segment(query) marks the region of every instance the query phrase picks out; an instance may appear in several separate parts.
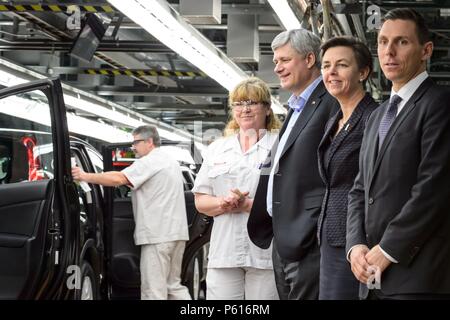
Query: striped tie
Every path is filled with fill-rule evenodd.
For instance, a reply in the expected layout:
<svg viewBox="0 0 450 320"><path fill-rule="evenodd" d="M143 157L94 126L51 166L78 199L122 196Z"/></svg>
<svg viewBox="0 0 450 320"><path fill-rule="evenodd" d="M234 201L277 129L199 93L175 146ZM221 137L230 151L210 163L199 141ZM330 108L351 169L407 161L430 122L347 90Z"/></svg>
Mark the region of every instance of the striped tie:
<svg viewBox="0 0 450 320"><path fill-rule="evenodd" d="M380 123L379 129L378 131L379 139L379 143L378 145L380 150L387 133L389 130L397 114L398 106L402 99L399 95L394 95L390 100L387 110L382 119Z"/></svg>

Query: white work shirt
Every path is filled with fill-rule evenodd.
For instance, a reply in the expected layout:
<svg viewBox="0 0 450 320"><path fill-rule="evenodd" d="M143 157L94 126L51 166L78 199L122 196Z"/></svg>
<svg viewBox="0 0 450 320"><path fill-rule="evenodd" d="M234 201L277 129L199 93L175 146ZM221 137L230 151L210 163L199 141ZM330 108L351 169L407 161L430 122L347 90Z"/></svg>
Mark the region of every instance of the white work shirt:
<svg viewBox="0 0 450 320"><path fill-rule="evenodd" d="M159 148L155 148L147 155L137 160L130 166L121 171L127 178L132 185L132 200L134 217L136 225L135 230L134 237L136 245L153 244L165 242L189 239L183 181L182 173L178 162L165 153Z"/></svg>
<svg viewBox="0 0 450 320"><path fill-rule="evenodd" d="M278 135L274 133L266 133L264 137L244 153L240 145L238 135L222 138L212 143L206 151L203 164L196 178L192 192L206 194L214 196L226 196L232 188L237 188L242 192L250 191L249 197L253 198L256 191L262 166ZM244 212L240 213L225 213L215 217L211 235L208 268L245 267L251 267L263 269L272 269L272 248L264 250L254 245L249 238L247 230L247 221L250 213Z"/></svg>

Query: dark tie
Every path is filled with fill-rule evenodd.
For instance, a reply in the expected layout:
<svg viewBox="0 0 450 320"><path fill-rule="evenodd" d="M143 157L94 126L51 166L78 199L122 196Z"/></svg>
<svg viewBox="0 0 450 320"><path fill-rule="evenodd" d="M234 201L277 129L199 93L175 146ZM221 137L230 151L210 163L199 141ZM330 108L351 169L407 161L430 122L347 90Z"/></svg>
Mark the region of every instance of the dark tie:
<svg viewBox="0 0 450 320"><path fill-rule="evenodd" d="M382 144L397 114L398 106L402 99L399 95L394 95L390 100L387 110L382 119L380 123L379 130L378 129L379 139L379 149L381 149Z"/></svg>

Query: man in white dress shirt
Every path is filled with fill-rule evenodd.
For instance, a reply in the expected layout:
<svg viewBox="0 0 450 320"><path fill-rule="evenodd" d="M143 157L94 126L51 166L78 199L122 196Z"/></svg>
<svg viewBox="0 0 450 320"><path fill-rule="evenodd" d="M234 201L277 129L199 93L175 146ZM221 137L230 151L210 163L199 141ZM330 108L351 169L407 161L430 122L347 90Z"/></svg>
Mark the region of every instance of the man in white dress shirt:
<svg viewBox="0 0 450 320"><path fill-rule="evenodd" d="M135 244L141 246L140 270L141 274L141 299L156 300L189 300L190 296L186 287L182 286L180 277L182 260L186 242L189 239L182 173L178 163L159 148L161 143L158 132L154 126L141 126L132 131L133 139L132 146L137 159L133 164L121 171L113 171L101 173L87 173L78 167L72 168L72 176L76 180L107 186L129 185L132 190L132 197L133 211L136 224L134 236Z"/></svg>

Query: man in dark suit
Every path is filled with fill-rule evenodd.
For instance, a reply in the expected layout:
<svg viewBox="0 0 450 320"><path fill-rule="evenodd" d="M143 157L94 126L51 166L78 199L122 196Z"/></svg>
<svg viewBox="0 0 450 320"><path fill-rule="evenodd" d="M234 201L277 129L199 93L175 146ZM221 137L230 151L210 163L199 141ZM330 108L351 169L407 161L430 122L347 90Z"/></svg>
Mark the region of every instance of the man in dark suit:
<svg viewBox="0 0 450 320"><path fill-rule="evenodd" d="M381 67L387 79L392 81L391 98L373 112L368 122L362 144L359 164L360 170L349 196L346 250L351 263L353 273L360 282L360 294L361 298L388 299L411 299L450 298L450 91L436 85L428 76L425 64L432 54L433 44L429 40L428 31L423 18L412 9L394 9L386 14L384 22L378 36L378 55ZM373 286L374 278L381 281Z"/></svg>
<svg viewBox="0 0 450 320"><path fill-rule="evenodd" d="M324 186L318 172L317 147L323 135L325 125L332 115L336 114L338 107L337 102L329 95L324 87L320 73L319 51L321 42L319 38L307 30L297 29L281 33L271 42L274 53L275 72L279 77L282 88L293 93L289 101L290 110L279 136L279 143L273 147L270 173L261 174L259 183L248 222L248 232L252 241L261 248L268 248L273 240L273 262L278 293L281 299L317 299L319 286L319 267L320 255L316 238L317 222L324 193Z"/></svg>

